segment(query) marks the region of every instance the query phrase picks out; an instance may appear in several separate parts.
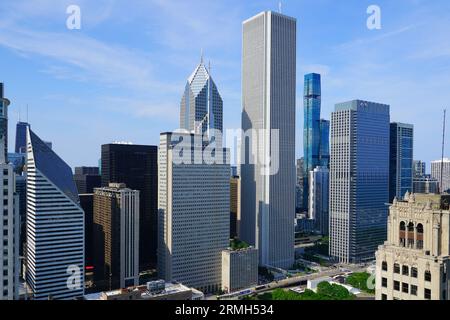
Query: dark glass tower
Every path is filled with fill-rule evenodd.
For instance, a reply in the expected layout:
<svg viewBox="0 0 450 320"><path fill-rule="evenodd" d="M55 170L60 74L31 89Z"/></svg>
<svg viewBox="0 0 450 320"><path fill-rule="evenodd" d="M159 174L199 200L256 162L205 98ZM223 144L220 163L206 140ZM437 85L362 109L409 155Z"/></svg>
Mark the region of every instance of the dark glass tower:
<svg viewBox="0 0 450 320"><path fill-rule="evenodd" d="M139 216L140 222L139 253L139 258L140 272L156 266L157 244L157 160L158 147L153 146L122 144L107 144L102 146L101 165L101 177L102 187L106 187L111 183L124 183L128 188L140 191L140 212Z"/></svg>
<svg viewBox="0 0 450 320"><path fill-rule="evenodd" d="M389 200L391 204L395 197L402 200L406 192L413 192L413 136L414 130L413 125L400 123L390 123L390 155L389 178Z"/></svg>
<svg viewBox="0 0 450 320"><path fill-rule="evenodd" d="M319 158L320 166L329 168L330 156L329 136L330 134L330 121L321 119L320 122L320 137Z"/></svg>
<svg viewBox="0 0 450 320"><path fill-rule="evenodd" d="M90 194L94 192L94 188L97 188L101 186L101 177L99 173L99 167L76 167L75 170L74 179L77 186L78 192L80 194Z"/></svg>
<svg viewBox="0 0 450 320"><path fill-rule="evenodd" d="M16 132L15 149L15 153L26 153L26 131L29 126L31 125L25 122L21 122L19 121L16 126Z"/></svg>

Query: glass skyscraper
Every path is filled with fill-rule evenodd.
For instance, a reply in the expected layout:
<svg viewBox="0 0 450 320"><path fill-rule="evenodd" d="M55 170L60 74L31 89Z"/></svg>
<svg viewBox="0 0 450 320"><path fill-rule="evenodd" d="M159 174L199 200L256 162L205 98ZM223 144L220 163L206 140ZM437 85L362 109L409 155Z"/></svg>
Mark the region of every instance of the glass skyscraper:
<svg viewBox="0 0 450 320"><path fill-rule="evenodd" d="M200 63L189 78L187 82L181 103L180 118L180 128L196 134L203 134L207 133L210 140L213 135L210 130L214 129L222 132L223 128L223 102L216 85L212 79L209 72L205 66L202 59Z"/></svg>
<svg viewBox="0 0 450 320"><path fill-rule="evenodd" d="M320 135L319 156L319 162L321 167L329 167L330 156L329 143L330 125L330 121L322 119L320 121Z"/></svg>
<svg viewBox="0 0 450 320"><path fill-rule="evenodd" d="M303 135L304 143L304 164L305 176L317 166L320 164L320 120L321 98L321 75L313 73L305 75L304 84L304 137Z"/></svg>
<svg viewBox="0 0 450 320"><path fill-rule="evenodd" d="M389 180L389 200L391 204L394 198L403 199L406 192L413 192L413 144L414 130L413 125L400 123L390 123L390 157Z"/></svg>
<svg viewBox="0 0 450 320"><path fill-rule="evenodd" d="M31 126L28 123L19 121L16 126L16 132L15 149L15 153L26 153L26 129Z"/></svg>
<svg viewBox="0 0 450 320"><path fill-rule="evenodd" d="M337 261L344 263L356 263L373 259L377 247L386 240L387 220L387 208L386 203L389 197L389 132L390 124L389 105L356 100L344 103L337 104L331 118L330 201L330 255Z"/></svg>

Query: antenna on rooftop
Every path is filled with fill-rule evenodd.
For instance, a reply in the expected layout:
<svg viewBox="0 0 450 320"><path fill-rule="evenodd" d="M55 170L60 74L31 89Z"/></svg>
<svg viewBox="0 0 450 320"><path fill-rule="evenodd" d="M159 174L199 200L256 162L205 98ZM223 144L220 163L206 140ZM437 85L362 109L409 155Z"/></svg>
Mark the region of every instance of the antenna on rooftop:
<svg viewBox="0 0 450 320"><path fill-rule="evenodd" d="M201 48L201 63L203 63L203 57L204 59L203 55L204 56L203 52L203 48Z"/></svg>
<svg viewBox="0 0 450 320"><path fill-rule="evenodd" d="M446 109L444 109L443 122L443 126L442 145L442 155L441 160L440 179L440 185L439 187L441 195L443 192L443 178L444 162L445 144L445 140L446 122Z"/></svg>

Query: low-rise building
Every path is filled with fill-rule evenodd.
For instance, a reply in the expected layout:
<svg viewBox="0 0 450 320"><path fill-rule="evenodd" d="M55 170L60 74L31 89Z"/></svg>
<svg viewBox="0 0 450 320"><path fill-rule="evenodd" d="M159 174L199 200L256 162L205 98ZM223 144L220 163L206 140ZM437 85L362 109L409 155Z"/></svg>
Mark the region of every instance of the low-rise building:
<svg viewBox="0 0 450 320"><path fill-rule="evenodd" d="M388 240L380 246L376 254L376 300L449 300L450 242L450 212L449 207L450 195L406 194L403 201L393 200L388 219Z"/></svg>
<svg viewBox="0 0 450 320"><path fill-rule="evenodd" d="M249 288L258 284L258 250L253 247L249 247L235 250L231 248L222 251L222 290L227 293Z"/></svg>
<svg viewBox="0 0 450 320"><path fill-rule="evenodd" d="M162 300L204 300L204 294L196 289L190 288L182 284L178 283L165 282L164 280L159 280L157 281L149 282L145 285L126 288L116 290L85 295L85 300Z"/></svg>

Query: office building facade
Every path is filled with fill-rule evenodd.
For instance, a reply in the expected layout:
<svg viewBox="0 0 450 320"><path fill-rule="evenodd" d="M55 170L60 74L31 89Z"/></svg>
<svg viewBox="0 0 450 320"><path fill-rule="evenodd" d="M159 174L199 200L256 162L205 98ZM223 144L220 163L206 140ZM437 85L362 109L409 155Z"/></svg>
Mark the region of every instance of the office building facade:
<svg viewBox="0 0 450 320"><path fill-rule="evenodd" d="M94 249L94 280L99 288L106 288L110 290L139 285L139 202L140 200L139 191L127 188L125 184L111 183L108 187L96 188L94 192L94 204L93 208L94 214L93 221L94 225L93 238L95 244Z"/></svg>
<svg viewBox="0 0 450 320"><path fill-rule="evenodd" d="M288 268L294 263L294 228L293 221L295 213L295 131L296 79L296 19L274 12L263 12L243 22L243 44L242 93L243 97L242 128L244 132L252 132L251 142L246 138L242 141L241 160L241 239L258 249L260 265ZM257 148L252 155L259 154L255 162L250 152L252 142Z"/></svg>
<svg viewBox="0 0 450 320"><path fill-rule="evenodd" d="M425 175L421 177L415 177L413 180L413 192L415 193L428 194L439 194L439 182L438 180L431 177L431 175Z"/></svg>
<svg viewBox="0 0 450 320"><path fill-rule="evenodd" d="M124 183L128 188L140 191L140 243L139 241L140 272L156 266L157 233L157 146L152 146L121 144L108 144L102 146L101 169L101 173L102 187L106 187L111 183Z"/></svg>
<svg viewBox="0 0 450 320"><path fill-rule="evenodd" d="M317 167L312 171L310 172L309 183L310 183L309 190L309 213L310 219L314 220L315 231L323 235L328 235L329 231L329 169L326 167Z"/></svg>
<svg viewBox="0 0 450 320"><path fill-rule="evenodd" d="M158 276L168 281L177 281L205 292L217 292L221 287L221 252L229 246L230 219L230 168L228 156L228 152L217 151L219 162L211 164L206 163L202 157L203 145L200 137L200 143L195 142L197 136L189 134L162 133L160 137L159 159L158 168L159 173L158 194L159 222L158 267ZM181 162L177 161L180 151L178 147L180 136L185 142L189 142L189 147L183 149L184 158L188 162Z"/></svg>
<svg viewBox="0 0 450 320"><path fill-rule="evenodd" d="M442 160L431 161L431 177L439 181L439 187L440 193L444 193L445 192L450 193L450 158L444 158L442 162ZM441 182L441 178L442 177L442 185ZM441 172L442 172L442 176L441 176Z"/></svg>
<svg viewBox="0 0 450 320"><path fill-rule="evenodd" d="M239 177L235 176L230 179L230 239L239 238L240 234L240 230L241 214L240 212L241 208L240 200L241 196L241 182Z"/></svg>
<svg viewBox="0 0 450 320"><path fill-rule="evenodd" d="M335 105L335 110L332 114L331 127L330 194L330 254L334 259L343 263L355 263L373 259L376 249L386 238L387 209L386 205L389 195L389 142L390 118L388 105L357 100Z"/></svg>
<svg viewBox="0 0 450 320"><path fill-rule="evenodd" d="M243 289L247 289L258 285L258 254L257 249L250 247L236 250L229 248L229 249L222 251L222 291L229 293Z"/></svg>
<svg viewBox="0 0 450 320"><path fill-rule="evenodd" d="M29 127L27 133L27 253L26 282L33 292L33 298L37 300L58 299L72 299L83 296L84 292L84 213L80 206L76 186L74 182L71 168L42 141Z"/></svg>
<svg viewBox="0 0 450 320"><path fill-rule="evenodd" d="M450 212L449 208L450 196L415 194L406 193L403 200L395 200L391 207L388 222L388 235L387 240L384 244L379 246L376 256L376 300L449 300L450 278L450 246Z"/></svg>
<svg viewBox="0 0 450 320"><path fill-rule="evenodd" d="M406 192L412 192L413 188L413 156L414 134L414 128L412 124L396 123L390 123L390 147L389 182L389 202L392 202L394 198L401 199Z"/></svg>
<svg viewBox="0 0 450 320"><path fill-rule="evenodd" d="M93 193L94 188L98 188L101 187L101 176L99 173L99 167L76 167L75 170L74 178L77 188L79 194L88 194Z"/></svg>
<svg viewBox="0 0 450 320"><path fill-rule="evenodd" d="M207 134L211 142L215 134L210 130L216 130L222 132L223 128L223 102L217 87L205 65L204 66L203 57L201 61L189 78L186 84L184 93L182 97L180 108L180 128L188 131L188 132L202 135Z"/></svg>
<svg viewBox="0 0 450 320"><path fill-rule="evenodd" d="M426 175L426 163L422 161L418 160L414 160L413 163L413 174L414 178L418 178L422 177Z"/></svg>
<svg viewBox="0 0 450 320"><path fill-rule="evenodd" d="M7 156L6 137L8 118L8 107L10 103L3 95L3 83L0 83L0 179L1 183L0 192L1 196L0 207L2 227L1 231L0 252L0 300L14 300L19 298L19 274L20 270L19 261L19 239L20 229L19 200L15 188L15 174L13 165L7 163Z"/></svg>

